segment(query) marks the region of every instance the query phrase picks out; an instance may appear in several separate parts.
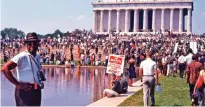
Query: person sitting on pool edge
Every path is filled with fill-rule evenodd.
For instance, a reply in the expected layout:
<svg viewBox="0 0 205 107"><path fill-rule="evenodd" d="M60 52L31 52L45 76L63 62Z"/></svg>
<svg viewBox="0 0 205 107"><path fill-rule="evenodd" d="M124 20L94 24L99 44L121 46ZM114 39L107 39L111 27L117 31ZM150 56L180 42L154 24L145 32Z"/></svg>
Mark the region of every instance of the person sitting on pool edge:
<svg viewBox="0 0 205 107"><path fill-rule="evenodd" d="M111 81L112 85L112 88L110 89L105 89L103 92L103 96L106 97L106 96L109 97L115 97L120 95L121 93L121 83L120 85L121 76L119 75L117 75L113 73L112 76L112 83Z"/></svg>

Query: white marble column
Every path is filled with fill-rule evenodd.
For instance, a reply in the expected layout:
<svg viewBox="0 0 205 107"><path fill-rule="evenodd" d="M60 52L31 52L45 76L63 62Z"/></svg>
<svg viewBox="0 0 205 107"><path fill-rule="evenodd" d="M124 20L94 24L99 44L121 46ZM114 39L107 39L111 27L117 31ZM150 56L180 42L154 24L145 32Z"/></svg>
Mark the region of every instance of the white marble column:
<svg viewBox="0 0 205 107"><path fill-rule="evenodd" d="M93 33L96 33L96 26L97 28L96 23L96 18L97 20L96 15L96 10L93 10Z"/></svg>
<svg viewBox="0 0 205 107"><path fill-rule="evenodd" d="M171 8L170 11L170 31L173 32L173 23L174 13L174 9Z"/></svg>
<svg viewBox="0 0 205 107"><path fill-rule="evenodd" d="M165 19L164 15L165 13L165 9L162 9L161 12L161 28L162 32L165 32L164 19Z"/></svg>
<svg viewBox="0 0 205 107"><path fill-rule="evenodd" d="M103 22L104 10L101 10L100 25L100 31L101 33L104 32L103 26Z"/></svg>
<svg viewBox="0 0 205 107"><path fill-rule="evenodd" d="M117 10L117 14L116 27L116 32L119 33L119 27L120 21L119 23L120 14L120 10Z"/></svg>
<svg viewBox="0 0 205 107"><path fill-rule="evenodd" d="M156 27L155 23L156 25L156 9L153 9L152 24L152 29L154 33L156 30L155 25Z"/></svg>
<svg viewBox="0 0 205 107"><path fill-rule="evenodd" d="M179 9L179 33L182 33L183 31L183 9L181 9L183 8Z"/></svg>
<svg viewBox="0 0 205 107"><path fill-rule="evenodd" d="M128 29L128 23L129 17L128 19L129 14L129 10L127 8L125 11L125 32L129 32Z"/></svg>
<svg viewBox="0 0 205 107"><path fill-rule="evenodd" d="M147 22L148 18L147 15L148 17L148 10L146 9L144 9L144 13L143 22L143 30L146 31L147 31L147 30L148 20Z"/></svg>
<svg viewBox="0 0 205 107"><path fill-rule="evenodd" d="M139 13L138 9L135 9L134 12L134 32L138 32L139 30Z"/></svg>
<svg viewBox="0 0 205 107"><path fill-rule="evenodd" d="M106 32L110 33L111 31L111 14L112 10L108 10L108 31Z"/></svg>
<svg viewBox="0 0 205 107"><path fill-rule="evenodd" d="M191 33L192 31L192 9L190 7L188 10L188 14L187 27L187 33Z"/></svg>

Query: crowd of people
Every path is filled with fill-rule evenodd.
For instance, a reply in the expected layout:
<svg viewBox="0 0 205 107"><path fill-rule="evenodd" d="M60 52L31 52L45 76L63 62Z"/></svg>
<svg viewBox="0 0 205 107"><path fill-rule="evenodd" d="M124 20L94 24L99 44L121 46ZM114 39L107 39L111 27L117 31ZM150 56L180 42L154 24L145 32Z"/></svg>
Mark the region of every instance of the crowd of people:
<svg viewBox="0 0 205 107"><path fill-rule="evenodd" d="M181 78L186 78L189 84L190 92L190 96L193 100L193 96L196 92L194 88L200 73L200 71L204 69L205 55L205 39L197 36L183 35L174 36L152 35L154 34L134 35L130 36L124 35L94 35L92 34L88 35L82 34L78 34L80 35L62 37L52 38L40 38L40 45L37 51L40 55L40 60L41 64L67 65L73 67L77 64L80 65L93 66L100 65L107 66L108 62L108 57L110 54L121 55L125 55L125 67L127 68L127 72L129 72L129 86L132 86L132 83L135 82L137 77L145 76L146 75L139 71L146 71L142 62L147 64L153 63L150 67L156 68L159 74L159 75L170 76L170 75L174 77L177 73L178 69ZM25 46L24 39L1 39L1 46L2 54L4 57L4 61L6 62L12 57L21 51L21 49ZM202 100L204 97L200 96L199 100L203 103ZM148 61L147 58L148 56L153 62ZM204 95L202 91L199 90L200 95ZM191 44L191 42L195 43L198 45Z"/></svg>

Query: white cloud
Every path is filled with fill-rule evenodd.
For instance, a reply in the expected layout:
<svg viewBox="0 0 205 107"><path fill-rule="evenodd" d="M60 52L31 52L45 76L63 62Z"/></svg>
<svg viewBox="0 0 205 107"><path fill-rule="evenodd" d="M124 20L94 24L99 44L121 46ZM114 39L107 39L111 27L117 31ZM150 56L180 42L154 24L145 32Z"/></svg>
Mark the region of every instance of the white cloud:
<svg viewBox="0 0 205 107"><path fill-rule="evenodd" d="M83 15L79 15L76 19L77 21L85 19L85 16Z"/></svg>

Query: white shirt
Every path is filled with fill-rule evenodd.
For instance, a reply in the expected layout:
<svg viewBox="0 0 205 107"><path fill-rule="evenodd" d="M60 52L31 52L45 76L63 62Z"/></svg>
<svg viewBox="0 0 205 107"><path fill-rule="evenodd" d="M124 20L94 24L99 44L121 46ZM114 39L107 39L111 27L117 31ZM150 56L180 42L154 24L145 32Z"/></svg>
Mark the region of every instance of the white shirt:
<svg viewBox="0 0 205 107"><path fill-rule="evenodd" d="M70 63L67 61L65 61L65 65L68 65Z"/></svg>
<svg viewBox="0 0 205 107"><path fill-rule="evenodd" d="M84 54L81 54L81 59L84 59Z"/></svg>
<svg viewBox="0 0 205 107"><path fill-rule="evenodd" d="M186 56L186 60L187 64L190 64L192 61L192 57L193 55L194 54L190 53Z"/></svg>
<svg viewBox="0 0 205 107"><path fill-rule="evenodd" d="M186 57L182 55L178 58L178 62L181 63L185 63L186 61Z"/></svg>
<svg viewBox="0 0 205 107"><path fill-rule="evenodd" d="M143 70L143 75L154 75L154 70L157 68L156 63L156 62L152 60L149 58L147 59L141 62L143 63L140 64L140 68L144 69Z"/></svg>
<svg viewBox="0 0 205 107"><path fill-rule="evenodd" d="M106 59L108 59L108 56L106 56Z"/></svg>
<svg viewBox="0 0 205 107"><path fill-rule="evenodd" d="M11 61L12 61L17 64L16 70L17 72L17 78L19 82L23 82L34 83L34 78L35 80L35 82L39 83L39 80L37 75L38 69L39 71L38 65L39 66L41 70L42 67L40 63L40 55L38 54L37 53L35 57L36 63L35 63L33 59L28 56L31 54L25 51L22 52L12 58ZM34 58L32 55L30 56ZM37 62L38 66L36 65ZM32 67L31 68L31 63L32 65ZM33 67L33 70L32 72L32 68Z"/></svg>
<svg viewBox="0 0 205 107"><path fill-rule="evenodd" d="M167 57L163 57L162 60L162 62L163 64L167 62Z"/></svg>

